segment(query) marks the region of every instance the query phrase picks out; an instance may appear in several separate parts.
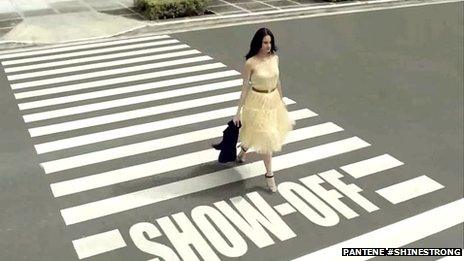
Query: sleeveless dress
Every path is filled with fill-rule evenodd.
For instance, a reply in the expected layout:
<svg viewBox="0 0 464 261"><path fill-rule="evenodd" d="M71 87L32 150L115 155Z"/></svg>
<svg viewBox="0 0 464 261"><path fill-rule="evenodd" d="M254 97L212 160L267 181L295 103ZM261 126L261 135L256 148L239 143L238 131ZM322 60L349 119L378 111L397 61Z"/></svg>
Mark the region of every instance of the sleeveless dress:
<svg viewBox="0 0 464 261"><path fill-rule="evenodd" d="M291 119L276 87L279 79L278 58L274 55L264 62L259 62L255 67L251 77L251 87L260 90L275 90L269 93L258 92L250 88L245 99L241 112L240 117L242 125L239 132L239 138L241 145L247 148L254 148L257 153L263 154L267 154L281 150L285 137L289 131L291 131L295 122Z"/></svg>

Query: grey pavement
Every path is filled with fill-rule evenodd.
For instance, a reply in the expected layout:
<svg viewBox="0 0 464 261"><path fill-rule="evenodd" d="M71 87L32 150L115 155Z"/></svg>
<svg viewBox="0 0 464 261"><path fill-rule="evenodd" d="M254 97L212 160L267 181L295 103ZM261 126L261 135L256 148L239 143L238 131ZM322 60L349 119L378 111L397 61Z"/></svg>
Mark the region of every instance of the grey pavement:
<svg viewBox="0 0 464 261"><path fill-rule="evenodd" d="M0 37L9 31L26 18L56 14L69 14L77 12L95 11L137 20L145 20L142 16L133 10L133 0L0 0ZM212 0L208 6L208 12L212 15L223 15L245 13L273 10L277 10L294 7L309 6L321 4L331 4L324 1L316 0L265 0L261 1L251 0Z"/></svg>
<svg viewBox="0 0 464 261"><path fill-rule="evenodd" d="M30 46L83 41L93 39L146 34L168 34L212 28L231 26L259 21L275 21L285 19L294 19L341 13L393 8L455 1L429 0L413 0L401 1L397 0L349 1L332 2L316 0L280 1L253 1L249 0L231 1L210 1L205 15L153 21L148 21L134 11L131 4L112 0L105 0L96 4L83 1L60 1L61 9L56 9L54 13L41 10L46 6L48 11L53 1L36 0L21 7L20 3L11 4L5 3L0 9L4 19L0 18L4 27L0 32L3 36L0 41L0 49L13 49ZM28 12L22 21L16 18L25 7L27 10L34 9L32 13ZM58 20L63 22L56 24Z"/></svg>
<svg viewBox="0 0 464 261"><path fill-rule="evenodd" d="M132 19L143 20L143 17L137 13L133 11L133 0L73 0L71 1L55 0L0 0L0 36L2 36L8 32L18 24L22 22L26 18L37 17L58 14L70 14L78 12L95 11L106 14L117 15Z"/></svg>
<svg viewBox="0 0 464 261"><path fill-rule="evenodd" d="M455 205L447 212L437 211L422 224L418 218L443 205L462 200L464 195L463 164L463 2L451 3L252 24L158 36L147 35L115 40L109 39L63 47L39 48L35 51L1 52L0 93L0 209L0 260L108 260L146 260L171 253L189 261L200 255L207 260L217 256L222 260L292 260L303 256L308 260L338 260L340 253L333 245L360 237L358 248L386 239L382 247L464 247L462 205ZM251 153L247 165L216 164L217 152L210 150L210 144L219 140L223 129L236 108L239 76L252 34L262 25L274 31L279 49L281 79L290 112L300 111L295 134L273 160L279 192L273 195L264 190L263 166L256 154ZM254 229L250 234L233 214L247 204L264 210L263 229L251 221ZM216 227L232 239L233 245L221 247L202 217L202 210L211 215ZM318 182L327 190L340 193L340 201L356 214L333 204L333 198L313 186ZM343 183L357 185L362 191L358 193L373 205L361 202L342 188ZM438 260L440 257L378 257L373 260ZM401 234L393 233L390 225L412 218ZM347 167L379 156L382 161L359 169ZM395 193L383 189L400 184L413 184L412 188ZM341 183L325 181L327 172L342 174ZM175 230L190 226L193 234L175 237ZM183 240L191 240L196 248L190 252L181 246ZM260 215L249 209L241 214L252 218ZM227 206L234 207L229 214L221 214ZM365 235L371 232L378 236L367 240ZM296 197L289 188L303 193ZM342 139L349 142L336 146ZM303 185L302 179L314 185Z"/></svg>

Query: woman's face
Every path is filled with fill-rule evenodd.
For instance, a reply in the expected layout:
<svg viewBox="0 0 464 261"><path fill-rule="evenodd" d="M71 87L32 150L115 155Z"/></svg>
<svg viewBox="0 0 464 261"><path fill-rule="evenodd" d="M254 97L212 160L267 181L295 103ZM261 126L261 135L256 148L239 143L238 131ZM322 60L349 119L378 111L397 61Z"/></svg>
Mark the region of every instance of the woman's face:
<svg viewBox="0 0 464 261"><path fill-rule="evenodd" d="M267 35L263 38L261 50L265 53L267 54L268 53L271 51L271 37L268 35Z"/></svg>

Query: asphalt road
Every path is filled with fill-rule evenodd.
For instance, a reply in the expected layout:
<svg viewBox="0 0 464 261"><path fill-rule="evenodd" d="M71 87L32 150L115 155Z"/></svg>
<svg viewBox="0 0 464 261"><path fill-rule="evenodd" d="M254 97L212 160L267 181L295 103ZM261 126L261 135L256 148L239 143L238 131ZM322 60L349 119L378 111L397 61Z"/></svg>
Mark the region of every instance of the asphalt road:
<svg viewBox="0 0 464 261"><path fill-rule="evenodd" d="M125 42L104 40L91 45L61 47L11 54L1 53L0 90L0 234L0 260L96 260L148 260L157 256L169 259L246 260L291 260L302 256L308 260L333 260L341 255L340 246L363 247L463 247L463 29L463 5L454 3L318 17L239 26L169 35L164 38L134 37ZM274 157L275 174L280 186L277 195L264 191L264 166L252 152L246 165L217 164L210 144L219 140L225 125L235 111L238 95L241 69L253 33L263 25L274 31L279 49L281 80L288 107L298 123L283 150ZM407 260L436 260L440 257L412 257ZM393 260L386 257L378 257L374 260Z"/></svg>

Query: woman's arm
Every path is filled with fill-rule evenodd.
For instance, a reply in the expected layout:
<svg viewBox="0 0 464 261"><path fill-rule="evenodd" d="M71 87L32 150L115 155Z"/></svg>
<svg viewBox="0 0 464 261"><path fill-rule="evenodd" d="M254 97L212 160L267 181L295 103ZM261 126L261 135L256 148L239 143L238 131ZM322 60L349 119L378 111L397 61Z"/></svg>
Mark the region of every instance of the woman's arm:
<svg viewBox="0 0 464 261"><path fill-rule="evenodd" d="M249 83L251 74L252 72L252 66L250 61L248 59L247 62L246 62L242 72L243 82L241 93L241 95L237 110L236 116L239 116L241 109L243 105L244 100L245 100L250 87Z"/></svg>

